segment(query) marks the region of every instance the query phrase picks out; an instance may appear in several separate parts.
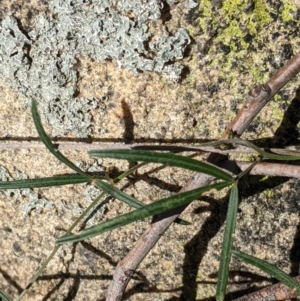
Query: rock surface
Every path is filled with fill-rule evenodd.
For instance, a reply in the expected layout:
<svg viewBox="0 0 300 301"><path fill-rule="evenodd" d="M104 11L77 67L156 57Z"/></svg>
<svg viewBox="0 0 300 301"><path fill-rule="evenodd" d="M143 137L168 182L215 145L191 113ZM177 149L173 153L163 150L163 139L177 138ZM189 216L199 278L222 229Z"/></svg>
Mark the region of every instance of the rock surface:
<svg viewBox="0 0 300 301"><path fill-rule="evenodd" d="M89 122L89 141L115 143L165 143L194 144L218 138L243 102L243 98L251 87L266 80L294 54L299 52L299 1L276 1L253 1L252 5L243 5L244 1L210 1L201 1L198 7L188 10L183 3L165 5L161 19L148 23L150 32L161 30L162 23L173 34L184 27L192 38L181 62L185 67L178 82L171 81L162 75L147 71L135 73L120 67L113 61L100 62L84 54L76 56L76 96L91 100L87 110L91 119L81 119L81 122ZM172 225L141 265L129 286L124 300L213 300L217 275L227 199L209 195L193 203L181 216L193 224L186 227ZM0 288L12 298L17 296L50 253L57 237L61 236L89 203L96 192L81 185L60 188L36 189L29 193L12 192L0 194L1 221ZM299 181L279 178L261 181L260 177L251 177L241 183L241 201L235 240L235 248L275 264L286 272L295 275L299 273ZM42 276L22 300L103 300L117 262L126 255L148 224L148 219L73 246L64 246L50 263ZM281 91L254 121L244 138L255 139L257 143L281 146L297 143L299 114L299 84L296 78ZM120 183L127 193L146 203L168 196L179 191L192 174L176 169L148 166L140 170L130 181ZM37 139L30 112L29 101L3 78L0 91L2 121L0 125L1 140L24 141ZM0 165L6 168L12 177L38 177L69 173L69 169L44 150L1 150ZM0 3L1 20L10 14L19 20L25 33L33 29L35 17L42 14L49 16L54 12L42 1L4 1ZM232 265L228 299L270 283L266 275L235 260ZM72 161L110 171L112 175L128 169L129 163L104 160L102 165L89 158L86 151L64 151ZM115 200L101 202L101 211L88 222L96 223L128 211L128 207ZM62 131L57 141L78 141L78 131L62 126ZM41 106L47 131L53 135L58 130L47 122L45 108ZM66 102L57 102L56 107L66 108ZM1 176L8 175L4 169Z"/></svg>

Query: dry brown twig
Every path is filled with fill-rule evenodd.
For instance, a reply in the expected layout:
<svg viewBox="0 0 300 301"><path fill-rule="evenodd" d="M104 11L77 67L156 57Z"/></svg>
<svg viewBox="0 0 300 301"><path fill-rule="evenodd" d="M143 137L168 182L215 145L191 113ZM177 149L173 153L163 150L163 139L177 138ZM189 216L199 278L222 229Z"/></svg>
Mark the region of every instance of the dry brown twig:
<svg viewBox="0 0 300 301"><path fill-rule="evenodd" d="M241 153L253 154L257 153L252 149L242 145L237 145L234 149L223 150L210 146L184 146L162 145L123 144L115 143L114 144L100 143L70 142L63 142L53 141L54 145L56 142L58 150L66 150L87 151L103 149L141 149L156 150L181 151L214 152L223 155ZM300 166L278 163L258 162L248 174L253 175L278 176L300 178ZM33 142L27 141L13 142L5 140L6 141L0 141L0 150L21 149L46 149L45 145L41 142ZM300 152L290 149L285 149L271 148L267 150L275 154L300 156ZM238 167L243 171L247 169L252 163L243 161L235 161Z"/></svg>
<svg viewBox="0 0 300 301"><path fill-rule="evenodd" d="M131 277L141 262L163 234L173 222L187 206L181 206L158 216L153 218L152 222L131 250L124 259L120 261L115 270L113 278L108 289L106 301L120 301ZM233 120L228 126L226 132L222 135L221 139L227 139L230 131L240 137L255 117L274 95L289 81L300 71L300 54L297 54L266 83L262 85L255 86L248 94L244 105ZM212 181L212 177L202 174L196 173L181 190L181 192L186 191L209 184ZM215 163L224 160L224 155L220 154L212 153L208 156L207 161L211 163Z"/></svg>
<svg viewBox="0 0 300 301"><path fill-rule="evenodd" d="M289 288L285 285L281 283L276 284L268 287L246 295L239 298L232 300L235 301L272 301L278 301L285 300L294 299L298 296L297 295L294 290L293 290ZM300 276L298 276L294 278L299 284L300 282Z"/></svg>
<svg viewBox="0 0 300 301"><path fill-rule="evenodd" d="M277 163L259 162L253 167L249 173L251 175L278 176L300 178L300 166ZM138 144L134 145L122 144L98 144L67 142L58 143L57 149L62 150L74 150L78 151L87 150L85 151L104 149L133 149L137 146L144 149L150 145L145 146ZM207 146L203 147L183 147L182 150L186 150L201 151L205 152L214 151L219 154L225 155L229 153L254 153L253 149L243 146L238 146L234 149L224 150L217 149L211 146ZM34 142L14 142L0 141L0 149L46 149L44 143ZM276 154L287 155L300 155L300 152L287 149L270 148L269 151ZM235 161L236 165L243 171L247 169L252 163L243 161ZM173 149L168 146L168 150Z"/></svg>
<svg viewBox="0 0 300 301"><path fill-rule="evenodd" d="M234 149L223 150L215 148L212 146L182 146L160 145L123 144L92 143L76 142L60 142L56 141L58 150L67 150L86 151L104 149L134 149L138 148L143 149L158 150L181 151L213 152L224 155L234 153L255 153L251 148L241 145L236 146ZM251 175L278 176L300 178L300 166L286 164L262 162L259 162L253 167L249 173ZM0 141L0 149L4 150L17 149L46 149L45 145L41 142L33 142L27 141L13 142L5 140L7 141ZM300 156L300 152L288 149L269 148L269 151L276 154ZM239 168L242 171L246 170L252 163L243 161L235 161L235 163Z"/></svg>
<svg viewBox="0 0 300 301"><path fill-rule="evenodd" d="M273 176L283 177L296 178L300 178L299 169L300 166L291 165L287 164L279 164L264 162L262 162L257 164L250 170L249 174L252 175ZM243 171L250 167L252 163L248 162L236 161L235 162L239 168Z"/></svg>

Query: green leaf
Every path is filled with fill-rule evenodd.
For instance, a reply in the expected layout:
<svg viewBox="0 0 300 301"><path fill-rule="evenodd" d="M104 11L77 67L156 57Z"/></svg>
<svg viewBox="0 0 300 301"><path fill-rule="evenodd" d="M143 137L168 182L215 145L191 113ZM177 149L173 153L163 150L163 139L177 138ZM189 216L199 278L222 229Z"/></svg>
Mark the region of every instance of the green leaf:
<svg viewBox="0 0 300 301"><path fill-rule="evenodd" d="M169 153L160 153L148 151L140 150L126 150L94 150L89 152L90 156L101 157L106 157L119 159L123 159L131 161L140 161L157 163L161 163L165 165L178 167L203 173L216 177L217 179L221 179L225 181L233 181L233 177L227 173L216 167L206 163L197 160L182 156Z"/></svg>
<svg viewBox="0 0 300 301"><path fill-rule="evenodd" d="M140 208L144 206L145 204L140 201L139 201L133 197L132 197L118 189L111 185L103 181L97 179L93 181L96 185L104 191L112 196L117 199L120 200L130 206L134 208Z"/></svg>
<svg viewBox="0 0 300 301"><path fill-rule="evenodd" d="M68 159L59 151L57 150L46 133L42 125L39 114L38 115L37 105L36 101L32 100L32 104L31 106L34 123L37 130L40 138L50 152L59 160L65 164L79 174L88 178L92 178L91 177L74 164Z"/></svg>
<svg viewBox="0 0 300 301"><path fill-rule="evenodd" d="M0 291L0 297L2 300L3 301L12 301L12 299L11 299L2 291Z"/></svg>
<svg viewBox="0 0 300 301"><path fill-rule="evenodd" d="M117 199L136 209L139 208L143 207L146 205L144 203L132 197L113 186L103 181L98 180L94 180L95 184L104 191L112 196ZM174 221L182 225L189 225L190 223L179 218Z"/></svg>
<svg viewBox="0 0 300 301"><path fill-rule="evenodd" d="M300 160L300 156L290 155L284 155L276 154L264 151L264 150L258 147L252 143L251 142L240 139L234 138L235 139L230 139L215 141L202 144L199 146L219 146L223 144L236 144L243 145L247 147L251 148L261 155L262 157L274 160L287 161L289 161Z"/></svg>
<svg viewBox="0 0 300 301"><path fill-rule="evenodd" d="M231 189L228 207L227 211L226 222L223 240L221 256L220 261L220 266L218 274L218 278L216 294L216 301L223 301L226 293L226 288L228 280L229 268L230 263L231 259L231 253L233 242L233 236L235 229L236 223L236 219L238 208L238 188L236 182Z"/></svg>
<svg viewBox="0 0 300 301"><path fill-rule="evenodd" d="M109 220L92 227L88 228L84 230L78 235L74 235L72 234L63 236L57 240L57 244L62 244L80 241L99 235L102 233L118 228L139 220L146 218L150 216L156 215L169 210L191 202L192 201L199 198L199 196L204 192L213 189L221 189L226 187L232 183L230 182L222 182L211 185L199 188L186 192L182 193L163 199L157 201L134 211L117 217L113 219Z"/></svg>
<svg viewBox="0 0 300 301"><path fill-rule="evenodd" d="M73 174L75 175L68 175L49 177L44 178L28 179L19 180L7 181L0 181L0 189L16 189L45 187L58 186L72 184L76 184L88 182L91 182L91 179L90 179L85 176L79 175Z"/></svg>
<svg viewBox="0 0 300 301"><path fill-rule="evenodd" d="M298 296L300 296L300 285L297 281L287 274L275 266L265 261L252 256L247 254L240 251L232 251L232 255L233 255L241 260L254 266L258 268L267 273L290 288L292 289L296 289Z"/></svg>

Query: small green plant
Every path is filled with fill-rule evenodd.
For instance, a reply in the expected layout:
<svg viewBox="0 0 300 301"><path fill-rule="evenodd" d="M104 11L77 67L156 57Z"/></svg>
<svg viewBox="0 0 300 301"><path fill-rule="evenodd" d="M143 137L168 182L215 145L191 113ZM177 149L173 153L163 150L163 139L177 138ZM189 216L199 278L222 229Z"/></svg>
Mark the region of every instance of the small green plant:
<svg viewBox="0 0 300 301"><path fill-rule="evenodd" d="M76 172L68 175L57 176L35 179L18 180L7 182L0 182L0 189L12 189L45 187L85 183L90 183L98 187L103 191L67 231L64 236L57 239L57 243L49 257L16 300L20 300L41 274L62 244L77 242L90 238L145 218L156 215L191 202L198 199L201 194L212 189L220 190L225 188L229 189L229 200L218 277L216 299L220 301L224 301L227 286L230 263L232 255L247 263L254 265L277 279L296 291L300 296L300 285L292 278L271 264L241 252L233 251L235 225L239 200L238 186L240 179L252 169L256 162L243 172L235 177L215 166L193 159L171 153L161 153L144 150L129 150L91 151L89 155L97 157L107 157L142 162L115 179L92 175L83 171L57 150L44 130L38 113L36 101L32 101L32 115L40 138L50 152L58 159ZM151 162L170 166L174 166L206 174L215 178L215 183L177 194L146 205L113 186L142 165ZM72 233L83 218L101 199L106 193L136 209L132 211L83 230L77 234ZM300 156L293 156L277 155L263 151L249 142L238 139L230 139L211 143L209 145L239 144L246 145L259 153L262 158L269 158L275 160L300 160ZM0 297L6 301L12 300L4 292L0 291ZM187 226L186 222L177 218L176 222Z"/></svg>

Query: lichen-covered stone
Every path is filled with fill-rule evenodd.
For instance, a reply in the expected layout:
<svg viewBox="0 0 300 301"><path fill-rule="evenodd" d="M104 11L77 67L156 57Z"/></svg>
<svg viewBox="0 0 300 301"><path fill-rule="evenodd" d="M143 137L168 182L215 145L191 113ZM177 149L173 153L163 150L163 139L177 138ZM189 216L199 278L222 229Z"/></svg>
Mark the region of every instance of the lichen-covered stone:
<svg viewBox="0 0 300 301"><path fill-rule="evenodd" d="M90 1L89 4L82 0L70 1L52 0L49 5L52 14L50 18L43 14L39 15L36 19L34 29L29 32L24 32L17 19L12 16L8 16L1 22L0 31L0 60L1 64L0 75L23 97L27 99L35 99L43 103L41 108L46 118L53 126L53 134L58 136L70 131L81 137L85 137L90 134L91 121L90 110L96 106L97 99L85 99L76 97L78 76L76 69L78 55L87 56L97 61L112 60L120 67L126 68L134 72L143 71L150 71L160 73L173 80L179 80L183 66L174 61L182 58L184 50L190 42L189 36L185 30L181 28L173 35L168 32L165 26L161 25L161 34L150 34L148 21L161 19L162 1L157 0L147 1ZM81 109L74 110L73 104ZM53 102L57 103L53 110ZM90 102L90 106L85 105Z"/></svg>

